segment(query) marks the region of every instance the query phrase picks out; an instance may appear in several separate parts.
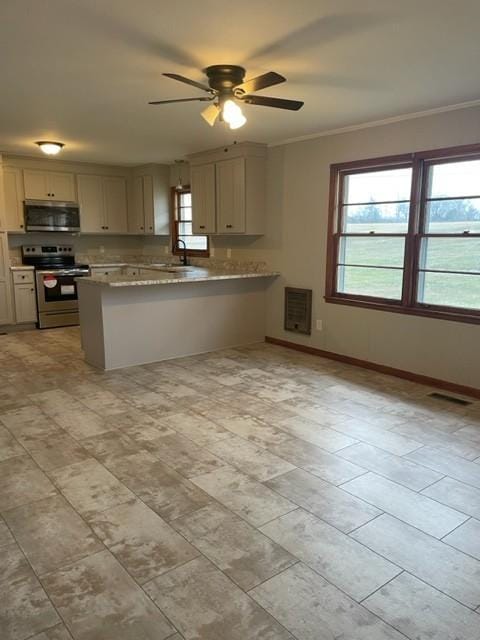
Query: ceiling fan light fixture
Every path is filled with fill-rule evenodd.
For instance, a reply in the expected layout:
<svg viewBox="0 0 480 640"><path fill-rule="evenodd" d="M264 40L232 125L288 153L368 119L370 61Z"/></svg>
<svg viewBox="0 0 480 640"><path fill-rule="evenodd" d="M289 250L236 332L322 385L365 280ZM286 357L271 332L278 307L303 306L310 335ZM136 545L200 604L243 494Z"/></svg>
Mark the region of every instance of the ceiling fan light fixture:
<svg viewBox="0 0 480 640"><path fill-rule="evenodd" d="M220 113L220 108L216 104L211 104L205 109L201 113L202 118L212 127L213 127Z"/></svg>
<svg viewBox="0 0 480 640"><path fill-rule="evenodd" d="M64 143L59 142L47 141L37 141L36 143L45 154L50 155L57 155L63 148L65 146Z"/></svg>
<svg viewBox="0 0 480 640"><path fill-rule="evenodd" d="M222 117L225 122L229 125L230 129L237 129L243 126L247 121L241 109L233 100L229 99L224 102L222 110Z"/></svg>

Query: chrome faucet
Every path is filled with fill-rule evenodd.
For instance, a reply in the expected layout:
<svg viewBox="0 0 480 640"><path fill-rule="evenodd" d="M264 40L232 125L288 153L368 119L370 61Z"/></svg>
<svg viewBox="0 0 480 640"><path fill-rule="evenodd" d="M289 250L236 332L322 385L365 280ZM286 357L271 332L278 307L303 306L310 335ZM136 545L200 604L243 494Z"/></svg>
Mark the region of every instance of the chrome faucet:
<svg viewBox="0 0 480 640"><path fill-rule="evenodd" d="M178 238L174 244L173 249L174 252L176 249L180 249L179 243L183 243L183 257L182 255L180 259L181 263L185 266L188 266L189 264L187 253L187 249L185 241L180 238Z"/></svg>

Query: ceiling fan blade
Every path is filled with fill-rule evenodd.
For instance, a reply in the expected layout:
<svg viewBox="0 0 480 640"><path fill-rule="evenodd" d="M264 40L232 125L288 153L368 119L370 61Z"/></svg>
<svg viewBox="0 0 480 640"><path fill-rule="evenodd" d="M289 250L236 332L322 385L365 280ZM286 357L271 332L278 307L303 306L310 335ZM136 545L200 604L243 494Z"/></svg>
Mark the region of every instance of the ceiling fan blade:
<svg viewBox="0 0 480 640"><path fill-rule="evenodd" d="M220 109L217 104L212 104L202 111L201 115L208 124L213 127L220 113Z"/></svg>
<svg viewBox="0 0 480 640"><path fill-rule="evenodd" d="M195 81L185 77L178 74L170 73L163 73L163 75L167 77L200 89L207 92L211 93L215 93L215 91L206 85Z"/></svg>
<svg viewBox="0 0 480 640"><path fill-rule="evenodd" d="M190 98L176 99L172 99L157 101L152 101L147 104L154 105L174 103L186 102L197 101L210 101L214 99L213 95L212 97L200 97Z"/></svg>
<svg viewBox="0 0 480 640"><path fill-rule="evenodd" d="M235 91L239 90L245 92L245 93L258 91L262 89L276 85L286 81L286 78L275 72L269 72L247 80L234 88Z"/></svg>
<svg viewBox="0 0 480 640"><path fill-rule="evenodd" d="M265 96L260 96L247 94L238 98L247 104L271 107L295 111L299 110L304 104L304 102Z"/></svg>

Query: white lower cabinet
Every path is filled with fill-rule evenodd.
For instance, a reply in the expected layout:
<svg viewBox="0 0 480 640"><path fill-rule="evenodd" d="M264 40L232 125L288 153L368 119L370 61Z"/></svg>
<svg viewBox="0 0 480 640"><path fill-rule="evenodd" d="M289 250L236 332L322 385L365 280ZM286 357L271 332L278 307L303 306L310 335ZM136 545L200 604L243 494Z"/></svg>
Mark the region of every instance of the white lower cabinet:
<svg viewBox="0 0 480 640"><path fill-rule="evenodd" d="M32 323L37 321L37 311L35 289L34 284L14 284L14 291L15 316L17 324L22 323Z"/></svg>
<svg viewBox="0 0 480 640"><path fill-rule="evenodd" d="M0 232L0 325L11 324L13 320L12 313L11 284L9 275L8 254L8 249L7 236L6 232Z"/></svg>

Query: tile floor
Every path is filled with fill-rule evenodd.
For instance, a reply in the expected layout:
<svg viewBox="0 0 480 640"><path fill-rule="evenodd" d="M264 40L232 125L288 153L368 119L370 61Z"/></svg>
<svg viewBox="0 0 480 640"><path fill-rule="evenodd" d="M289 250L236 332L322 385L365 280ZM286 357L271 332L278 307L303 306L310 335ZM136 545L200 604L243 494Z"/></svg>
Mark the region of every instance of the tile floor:
<svg viewBox="0 0 480 640"><path fill-rule="evenodd" d="M106 373L91 369L82 359L77 328L0 336L0 631L1 640L349 640L478 640L480 636L480 401L465 407L430 398L430 388L265 344Z"/></svg>

